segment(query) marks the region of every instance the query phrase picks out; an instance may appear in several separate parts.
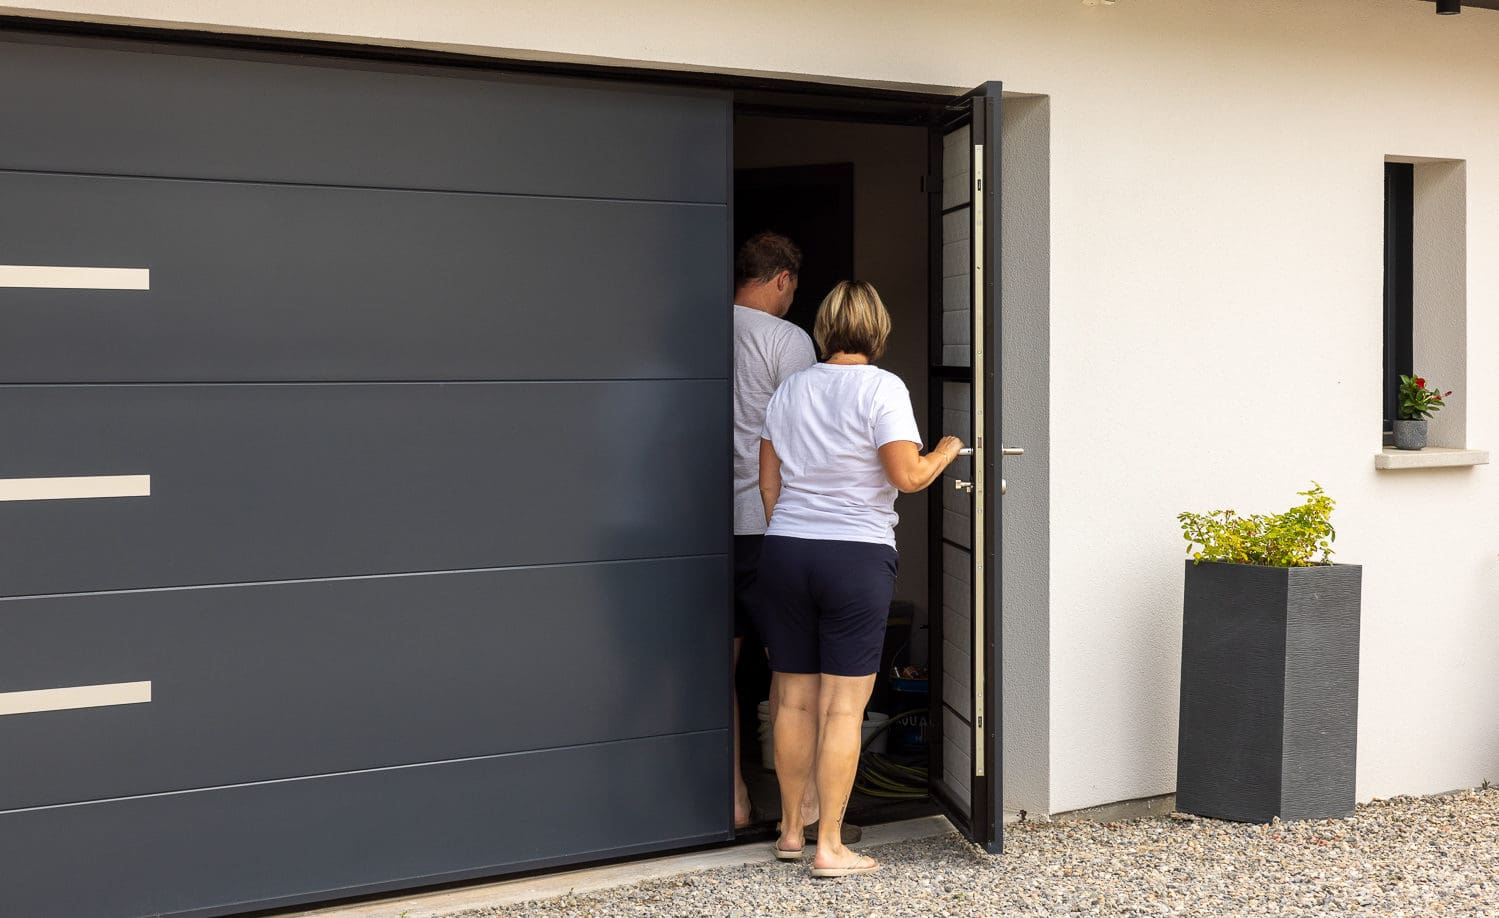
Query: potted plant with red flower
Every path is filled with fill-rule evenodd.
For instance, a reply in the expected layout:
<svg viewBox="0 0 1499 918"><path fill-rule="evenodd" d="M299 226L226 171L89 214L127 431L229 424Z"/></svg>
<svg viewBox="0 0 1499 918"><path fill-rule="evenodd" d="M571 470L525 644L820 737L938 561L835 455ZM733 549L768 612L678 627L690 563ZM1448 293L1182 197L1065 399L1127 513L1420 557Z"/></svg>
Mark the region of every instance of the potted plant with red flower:
<svg viewBox="0 0 1499 918"><path fill-rule="evenodd" d="M1435 388L1427 389L1425 378L1401 375L1400 379L1398 416L1394 423L1394 445L1399 450L1420 450L1426 446L1428 419L1443 407L1443 399L1452 394L1451 389L1444 393Z"/></svg>

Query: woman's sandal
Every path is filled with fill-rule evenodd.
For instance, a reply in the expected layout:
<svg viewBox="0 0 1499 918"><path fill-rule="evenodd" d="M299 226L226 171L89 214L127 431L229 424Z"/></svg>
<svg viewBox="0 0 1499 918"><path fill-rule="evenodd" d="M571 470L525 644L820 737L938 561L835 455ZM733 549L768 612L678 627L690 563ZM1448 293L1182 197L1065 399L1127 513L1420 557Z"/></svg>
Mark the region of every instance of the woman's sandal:
<svg viewBox="0 0 1499 918"><path fill-rule="evenodd" d="M834 878L873 873L879 869L879 863L873 859L865 857L869 864L857 866L833 867L823 868L813 867L810 875L817 878Z"/></svg>
<svg viewBox="0 0 1499 918"><path fill-rule="evenodd" d="M805 847L794 850L790 850L782 849L779 844L779 839L773 845L774 854L777 860L784 861L797 861L801 860L805 851Z"/></svg>

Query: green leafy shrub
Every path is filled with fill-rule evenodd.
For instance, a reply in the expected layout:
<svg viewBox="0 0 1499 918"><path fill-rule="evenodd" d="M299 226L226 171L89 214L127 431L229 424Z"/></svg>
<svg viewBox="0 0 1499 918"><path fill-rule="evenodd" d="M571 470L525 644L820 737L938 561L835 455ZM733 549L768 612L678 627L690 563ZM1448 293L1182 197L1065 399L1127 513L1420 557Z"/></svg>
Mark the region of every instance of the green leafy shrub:
<svg viewBox="0 0 1499 918"><path fill-rule="evenodd" d="M1297 493L1307 499L1304 503L1279 514L1241 517L1232 510L1215 510L1205 514L1183 512L1177 516L1194 562L1210 561L1283 567L1311 566L1330 563L1335 531L1329 519L1336 502L1325 494L1321 486L1313 482L1313 489Z"/></svg>

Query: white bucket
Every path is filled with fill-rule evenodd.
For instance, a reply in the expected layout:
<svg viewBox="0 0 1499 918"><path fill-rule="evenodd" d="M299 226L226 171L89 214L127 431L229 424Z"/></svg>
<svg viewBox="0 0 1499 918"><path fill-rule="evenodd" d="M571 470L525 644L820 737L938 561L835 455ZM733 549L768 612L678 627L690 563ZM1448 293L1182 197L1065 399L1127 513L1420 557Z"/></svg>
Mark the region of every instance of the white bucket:
<svg viewBox="0 0 1499 918"><path fill-rule="evenodd" d="M879 712L866 711L866 718L862 725L861 746L862 751L882 753L886 753L889 730L885 730L871 741L870 737L882 728L888 720L888 715ZM766 700L759 703L757 711L758 717L758 735L760 743L762 767L768 771L775 771L773 733L770 715L770 702Z"/></svg>

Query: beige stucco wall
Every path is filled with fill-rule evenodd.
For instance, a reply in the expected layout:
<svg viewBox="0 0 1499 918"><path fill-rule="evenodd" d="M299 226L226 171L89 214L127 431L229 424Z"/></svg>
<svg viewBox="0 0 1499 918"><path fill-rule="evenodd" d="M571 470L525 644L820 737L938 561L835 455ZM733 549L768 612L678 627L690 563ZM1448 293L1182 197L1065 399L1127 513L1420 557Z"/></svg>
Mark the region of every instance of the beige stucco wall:
<svg viewBox="0 0 1499 918"><path fill-rule="evenodd" d="M1050 96L1050 810L1170 792L1173 786L1182 547L1172 516L1183 508L1280 509L1314 477L1339 499L1339 559L1365 564L1358 796L1439 791L1499 776L1499 469L1374 472L1380 405L1382 166L1387 154L1467 160L1467 445L1499 449L1499 212L1499 14L1476 9L1446 18L1414 0L1120 0L1116 6L1087 6L1078 0L953 0L949 2L644 0L626 4L557 0L486 2L88 0L4 7L5 12L305 35L486 53L951 86L1001 78L1008 89Z"/></svg>

